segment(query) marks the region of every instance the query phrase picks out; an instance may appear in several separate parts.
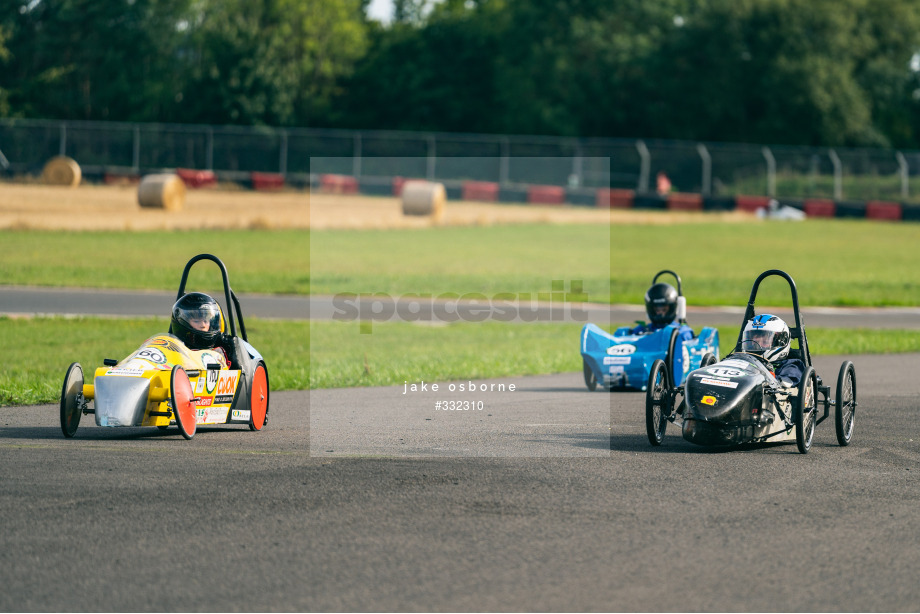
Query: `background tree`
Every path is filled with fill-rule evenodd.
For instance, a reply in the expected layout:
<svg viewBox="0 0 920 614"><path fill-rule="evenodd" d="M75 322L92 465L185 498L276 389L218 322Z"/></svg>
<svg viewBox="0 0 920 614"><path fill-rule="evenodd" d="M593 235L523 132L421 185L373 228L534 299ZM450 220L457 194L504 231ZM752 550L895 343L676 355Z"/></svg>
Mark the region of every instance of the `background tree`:
<svg viewBox="0 0 920 614"><path fill-rule="evenodd" d="M351 72L353 63L364 54L366 43L366 26L361 0L200 0L191 35L193 43L191 74L187 91L187 116L195 121L236 124L309 125L322 120L332 112L331 105L343 79Z"/></svg>
<svg viewBox="0 0 920 614"><path fill-rule="evenodd" d="M4 67L8 62L10 58L10 54L5 45L8 36L4 24L0 21L0 67ZM6 116L10 113L7 93L0 83L0 117Z"/></svg>
<svg viewBox="0 0 920 614"><path fill-rule="evenodd" d="M27 117L359 128L756 142L830 146L849 145L920 147L920 0L497 0L396 0L394 22L384 25L366 18L369 0L5 0L0 5L0 114Z"/></svg>
<svg viewBox="0 0 920 614"><path fill-rule="evenodd" d="M0 85L9 89L10 102L20 114L33 117L154 120L168 114L168 109L174 102L178 74L174 56L182 37L175 29L187 7L189 0L7 0L0 21L10 30L8 45L9 57Z"/></svg>

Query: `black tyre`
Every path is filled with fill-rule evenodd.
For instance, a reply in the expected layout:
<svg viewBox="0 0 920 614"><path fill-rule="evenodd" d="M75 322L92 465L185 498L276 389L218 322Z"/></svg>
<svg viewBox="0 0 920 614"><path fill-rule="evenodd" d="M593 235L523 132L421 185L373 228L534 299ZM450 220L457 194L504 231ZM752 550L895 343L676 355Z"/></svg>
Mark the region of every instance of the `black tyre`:
<svg viewBox="0 0 920 614"><path fill-rule="evenodd" d="M679 383L682 379L679 374L676 374L674 370L675 362L675 354L678 335L679 330L673 330L669 341L668 350L665 360L667 370L669 377L669 379Z"/></svg>
<svg viewBox="0 0 920 614"><path fill-rule="evenodd" d="M836 405L835 418L836 434L839 445L844 446L849 444L853 433L855 413L857 402L855 368L851 361L846 361L841 365L836 388Z"/></svg>
<svg viewBox="0 0 920 614"><path fill-rule="evenodd" d="M646 394L646 418L647 436L652 446L661 446L671 411L671 403L670 378L666 364L661 359L656 359L651 367Z"/></svg>
<svg viewBox="0 0 920 614"><path fill-rule="evenodd" d="M812 367L807 367L799 386L796 404L795 422L796 426L796 441L798 449L802 454L807 454L811 447L817 418L817 410L816 393L817 389L815 372Z"/></svg>
<svg viewBox="0 0 920 614"><path fill-rule="evenodd" d="M62 431L65 437L70 438L75 435L82 415L83 405L83 393L84 375L80 363L74 362L69 367L65 375L61 393L60 408L60 419Z"/></svg>
<svg viewBox="0 0 920 614"><path fill-rule="evenodd" d="M703 357L700 364L700 368L704 368L712 365L717 362L715 355L711 353L706 353Z"/></svg>
<svg viewBox="0 0 920 614"><path fill-rule="evenodd" d="M583 370L585 383L589 391L595 391L597 387L598 383L594 373L590 367L586 359L583 358Z"/></svg>

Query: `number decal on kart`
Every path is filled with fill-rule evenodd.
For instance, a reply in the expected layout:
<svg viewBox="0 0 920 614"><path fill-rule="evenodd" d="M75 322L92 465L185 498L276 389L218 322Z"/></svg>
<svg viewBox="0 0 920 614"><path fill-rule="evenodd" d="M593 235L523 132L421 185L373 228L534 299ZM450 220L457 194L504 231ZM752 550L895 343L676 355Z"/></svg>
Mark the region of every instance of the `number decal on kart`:
<svg viewBox="0 0 920 614"><path fill-rule="evenodd" d="M715 376L732 378L735 377L743 376L745 372L735 369L726 368L718 367L711 368L707 368L706 372L711 374Z"/></svg>
<svg viewBox="0 0 920 614"><path fill-rule="evenodd" d="M167 360L163 352L155 348L148 347L139 351L136 355L136 357L158 365L165 364Z"/></svg>

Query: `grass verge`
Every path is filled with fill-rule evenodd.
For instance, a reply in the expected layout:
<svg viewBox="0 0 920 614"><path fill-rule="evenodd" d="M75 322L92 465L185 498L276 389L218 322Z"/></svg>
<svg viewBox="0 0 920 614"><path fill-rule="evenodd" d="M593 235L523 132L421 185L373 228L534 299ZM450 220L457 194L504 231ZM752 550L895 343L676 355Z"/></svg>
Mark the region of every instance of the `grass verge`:
<svg viewBox="0 0 920 614"><path fill-rule="evenodd" d="M581 371L581 360L578 350L580 324L560 324L458 323L436 327L407 323L375 323L370 334L361 334L360 323L282 321L253 318L246 321L249 339L267 360L272 390L397 385L407 381L442 381ZM65 369L72 361L80 362L88 375L107 358L124 358L146 338L169 328L166 318L113 319L99 318L38 318L16 319L0 317L3 334L2 351L7 367L0 374L0 406L58 403ZM920 331L829 329L811 328L808 336L813 355L920 352ZM719 326L723 355L729 351L737 336L737 325Z"/></svg>
<svg viewBox="0 0 920 614"><path fill-rule="evenodd" d="M616 224L608 225L522 225L433 228L413 230L337 230L311 231L279 230L215 231L187 233L0 231L0 284L175 290L186 260L200 252L212 253L224 260L237 293L307 294L370 293L439 295L446 294L549 293L558 279L568 292L573 281L581 280L587 300L640 305L653 275L661 269L675 269L683 278L684 292L691 305L745 305L755 277L768 268L784 269L796 280L802 305L915 306L920 292L920 269L912 265L916 246L920 241L920 224L814 219L799 223L752 220L748 223L707 223L658 225ZM757 303L764 305L788 305L788 289L780 280L765 281ZM208 289L216 276L209 264L195 269L188 287Z"/></svg>

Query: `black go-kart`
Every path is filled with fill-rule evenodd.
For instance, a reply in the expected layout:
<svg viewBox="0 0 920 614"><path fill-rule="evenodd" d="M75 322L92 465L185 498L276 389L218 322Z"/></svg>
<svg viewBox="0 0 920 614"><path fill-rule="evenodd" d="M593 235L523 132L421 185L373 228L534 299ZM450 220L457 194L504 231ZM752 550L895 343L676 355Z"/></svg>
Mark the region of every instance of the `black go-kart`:
<svg viewBox="0 0 920 614"><path fill-rule="evenodd" d="M704 356L700 368L690 373L683 385L673 386L664 361L656 360L650 371L646 397L646 423L648 439L654 447L662 444L668 422L680 425L685 440L704 446L727 446L763 442L796 442L799 452L805 454L810 450L816 426L829 417L831 406L835 408L836 437L840 446L847 446L851 441L857 404L855 367L849 359L841 364L836 385L836 398L830 398L831 391L814 369L802 320L795 282L782 270L767 270L754 282L735 350L718 363L712 355ZM799 358L806 366L797 387L788 388L775 376L773 366L759 355L742 351L742 337L745 324L755 317L755 300L761 281L772 276L782 277L789 285L796 326L790 328L791 346L788 358Z"/></svg>

